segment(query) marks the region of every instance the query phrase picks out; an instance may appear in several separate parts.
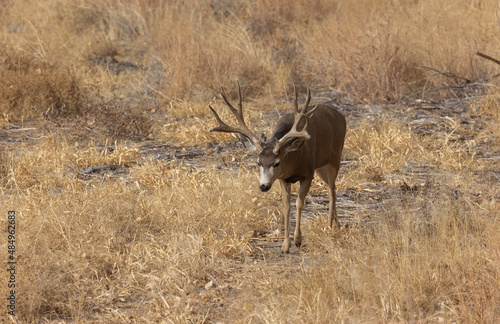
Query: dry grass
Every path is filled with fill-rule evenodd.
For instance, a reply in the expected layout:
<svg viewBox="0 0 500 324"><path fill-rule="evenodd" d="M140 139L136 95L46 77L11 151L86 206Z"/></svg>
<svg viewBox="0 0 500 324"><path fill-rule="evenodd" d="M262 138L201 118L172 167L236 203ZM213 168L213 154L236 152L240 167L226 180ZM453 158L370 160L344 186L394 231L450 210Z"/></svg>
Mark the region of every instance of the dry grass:
<svg viewBox="0 0 500 324"><path fill-rule="evenodd" d="M4 28L0 38L4 46L2 57L4 65L0 72L3 87L1 112L10 114L12 118L32 118L48 111L66 114L83 112L96 103L96 95L104 100L119 99L125 107L157 108L158 104L182 99L207 101L221 83L226 86L239 79L251 97L267 94L284 95L293 83L335 89L357 100L395 102L425 87L429 96L467 95L447 87L470 81L488 80L499 71L492 62L478 60L473 54L477 49L495 57L498 31L494 0L475 3L450 1L438 4L430 2L394 5L371 1L334 3L324 0L314 2L296 1L292 4L286 1L194 1L183 3L157 3L150 1L78 1L63 5L59 0L22 0L11 4L1 13ZM442 91L428 92L434 88L444 86ZM437 73L427 67L450 74ZM20 90L22 83L29 86Z"/></svg>
<svg viewBox="0 0 500 324"><path fill-rule="evenodd" d="M369 178L371 182L383 180L385 175L404 173L410 164L422 164L444 171L453 171L459 174L477 169L477 162L474 156L471 142L462 142L453 136L453 131L435 134L431 136L427 135L418 135L406 127L383 116L376 121L365 121L360 125L351 129L346 141L345 158L354 160L355 172L351 172L344 181L351 184L356 178L363 179Z"/></svg>
<svg viewBox="0 0 500 324"><path fill-rule="evenodd" d="M17 211L18 303L16 318L8 318L4 307L0 316L17 322L307 323L348 322L371 323L497 322L500 318L500 238L498 182L500 139L500 116L497 81L498 66L473 56L476 49L499 58L496 1L425 1L397 4L380 1L342 1L194 0L183 2L140 0L113 0L105 1L19 0L0 7L0 128L0 227L5 238L7 209ZM257 175L247 156L235 156L230 148L182 162L147 153L154 138L166 143L165 149L201 152L207 142L212 153L216 144L235 139L229 135L208 132L216 124L206 105L214 104L224 120L232 120L216 95L221 84L235 101L235 80L243 83L245 116L251 128L270 134L276 111L290 110L291 85L313 88L313 95L340 93L343 101L401 104L365 111L362 105L349 111L344 165L338 180L338 211L343 223L350 221L349 230L331 231L326 225L324 204L317 197L327 197L324 185L314 181L304 221L304 247L280 257L273 234L281 222L279 185L264 195L257 190ZM468 98L470 105L459 114L439 115L439 123L417 128L406 119L425 85L424 99ZM123 170L84 175L86 167L122 163ZM21 121L38 119L30 133L20 131ZM0 281L0 296L7 296L6 271ZM476 89L461 87L466 81L482 83ZM7 241L1 240L0 251L7 257Z"/></svg>
<svg viewBox="0 0 500 324"><path fill-rule="evenodd" d="M459 185L449 181L371 212L370 217L378 221L370 225L361 223L350 230L331 233L323 216L305 222L306 245L300 256L280 258L254 244L251 239L255 232L269 233L276 227L279 217L276 187L270 196L257 193L255 172L243 169L236 175L219 171L211 165L199 171L182 163L142 160L134 150L120 145L109 156L92 145L80 149L67 145L55 145L55 140L47 140L36 146L39 151L8 155L10 170L2 191L8 195L4 206L18 210L19 301L18 317L27 322L39 321L43 318L82 321L163 320L169 322L251 322L323 322L352 320L361 322L452 321L494 322L498 317L500 265L499 225L496 213L495 189L476 183L473 178L462 177ZM84 180L67 170L105 163L125 163L133 161L142 163L130 169L128 178ZM359 160L375 152L398 152L397 144L390 151L381 141L359 152ZM389 127L376 130L381 137L393 137L395 132ZM367 141L373 135L356 128L360 142ZM381 174L393 169L390 156ZM370 171L355 170L360 176L371 177ZM481 191L484 198L478 200L474 194ZM349 142L349 152L355 152L354 145Z"/></svg>

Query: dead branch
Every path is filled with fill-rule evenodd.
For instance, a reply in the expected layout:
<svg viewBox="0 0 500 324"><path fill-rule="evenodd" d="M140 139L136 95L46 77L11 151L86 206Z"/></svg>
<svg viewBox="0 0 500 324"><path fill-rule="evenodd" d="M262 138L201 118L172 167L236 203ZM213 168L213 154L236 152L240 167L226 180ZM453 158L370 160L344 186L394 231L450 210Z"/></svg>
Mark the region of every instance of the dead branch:
<svg viewBox="0 0 500 324"><path fill-rule="evenodd" d="M86 175L99 171L107 169L111 170L115 170L120 169L124 166L120 165L116 165L104 165L91 167L84 171L83 173Z"/></svg>
<svg viewBox="0 0 500 324"><path fill-rule="evenodd" d="M464 77L454 74L450 72L447 72L430 67L424 66L419 66L419 68L424 69L430 70L447 77L451 79L460 79L465 81L465 83L469 83L470 81L470 80Z"/></svg>
<svg viewBox="0 0 500 324"><path fill-rule="evenodd" d="M480 52L476 52L476 56L477 55L493 62L499 65L500 65L500 60L498 60L490 56Z"/></svg>

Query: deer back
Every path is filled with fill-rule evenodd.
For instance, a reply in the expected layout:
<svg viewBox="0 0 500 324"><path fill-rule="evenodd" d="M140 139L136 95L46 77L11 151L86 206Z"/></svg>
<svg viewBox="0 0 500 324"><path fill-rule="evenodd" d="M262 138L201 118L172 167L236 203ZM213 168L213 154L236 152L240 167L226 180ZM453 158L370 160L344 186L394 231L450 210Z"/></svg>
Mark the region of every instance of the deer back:
<svg viewBox="0 0 500 324"><path fill-rule="evenodd" d="M312 174L314 170L327 164L333 161L340 163L341 154L343 149L344 141L346 130L346 121L343 115L333 107L326 105L318 105L316 110L311 117L310 125L307 130L310 136L305 142L299 150L286 154L285 159L293 163L286 163L294 166L294 173L303 173ZM293 113L287 113L278 122L271 140L278 140L284 136L291 128L294 121L294 117ZM299 123L299 129L305 126L305 119Z"/></svg>

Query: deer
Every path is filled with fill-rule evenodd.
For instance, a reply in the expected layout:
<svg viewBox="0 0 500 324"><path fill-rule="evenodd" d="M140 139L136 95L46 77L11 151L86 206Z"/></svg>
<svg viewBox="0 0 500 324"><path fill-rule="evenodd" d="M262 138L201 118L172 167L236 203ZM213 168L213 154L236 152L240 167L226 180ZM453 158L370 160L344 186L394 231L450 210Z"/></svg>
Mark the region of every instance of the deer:
<svg viewBox="0 0 500 324"><path fill-rule="evenodd" d="M230 111L236 118L238 126L230 126L222 121L215 109L209 104L210 109L219 125L210 129L210 132L220 132L235 133L239 135L240 139L248 149L257 151L258 156L257 163L260 170L260 178L259 187L262 192L269 191L274 182L278 179L281 187L283 207L284 237L281 253L289 253L290 249L289 225L291 192L291 183L300 182L296 203L296 225L294 233L294 242L299 250L302 243L302 234L300 229L302 210L315 173L329 186L329 199L328 222L329 227L333 229L333 224L340 230L340 225L336 211L336 198L335 183L340 166L346 131L346 119L340 112L333 107L325 104L318 104L309 110L311 98L311 90L307 89L306 103L300 111L298 107L297 92L294 84L294 92L293 113L287 113L279 119L273 135L270 140L266 140L265 136L258 137L247 127L243 114L241 89L238 81L238 104L237 109L231 104L223 87L221 85L220 95Z"/></svg>

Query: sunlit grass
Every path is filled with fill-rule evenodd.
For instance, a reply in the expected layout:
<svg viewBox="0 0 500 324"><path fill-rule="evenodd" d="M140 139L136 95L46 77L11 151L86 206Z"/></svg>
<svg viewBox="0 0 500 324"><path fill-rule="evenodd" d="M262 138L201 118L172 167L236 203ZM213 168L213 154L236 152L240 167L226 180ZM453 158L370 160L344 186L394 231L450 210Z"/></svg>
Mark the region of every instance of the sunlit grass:
<svg viewBox="0 0 500 324"><path fill-rule="evenodd" d="M134 1L96 1L22 0L1 8L0 95L0 167L0 213L15 209L18 216L18 319L22 322L123 322L132 321L178 323L314 323L340 322L383 323L466 322L495 323L499 318L500 243L498 215L498 157L490 152L500 147L498 90L493 85L498 66L476 59L475 49L498 57L496 1L415 2L395 5L379 1L201 1L174 2ZM233 135L208 132L217 125L207 106L214 105L224 121L235 122L218 95L220 85L225 87L231 100L236 103L236 80L242 84L245 118L251 129L270 135L276 120L265 113L291 111L289 100L293 84L333 98L332 89L355 101L392 103L413 98L412 93L445 85L442 91L428 92L424 97L457 99L446 85L462 84L465 80L490 82L466 110L478 124L464 125L460 116L443 116L441 130L420 132L391 114L391 106L380 116L349 117L344 159L337 184L339 217L343 220L353 213L349 228L334 232L326 226L326 207L319 205L303 223L304 244L300 252L294 247L290 255L280 256L276 231L281 225L280 189L277 184L265 195L258 190L258 174L245 151L216 150L217 145L238 139ZM197 160L178 161L170 155L145 156L143 149L152 138L171 148L204 152ZM10 128L28 119L42 120L37 136L18 136ZM89 167L110 164L124 165L120 172L82 173ZM324 185L316 178L310 195L327 197ZM88 135L75 138L65 135L77 130ZM7 296L7 285L0 284L0 296ZM6 232L6 217L0 216L0 227ZM93 139L100 124L105 130ZM451 77L425 67L456 75ZM477 147L489 148L486 156ZM121 139L102 140L119 134ZM0 248L7 252L5 239Z"/></svg>

